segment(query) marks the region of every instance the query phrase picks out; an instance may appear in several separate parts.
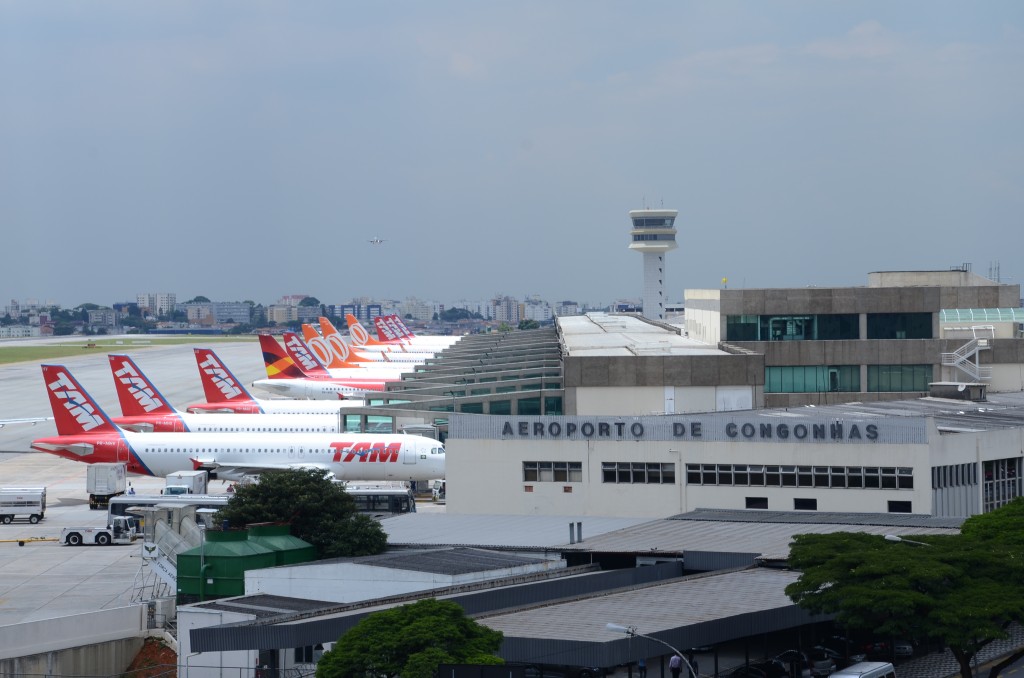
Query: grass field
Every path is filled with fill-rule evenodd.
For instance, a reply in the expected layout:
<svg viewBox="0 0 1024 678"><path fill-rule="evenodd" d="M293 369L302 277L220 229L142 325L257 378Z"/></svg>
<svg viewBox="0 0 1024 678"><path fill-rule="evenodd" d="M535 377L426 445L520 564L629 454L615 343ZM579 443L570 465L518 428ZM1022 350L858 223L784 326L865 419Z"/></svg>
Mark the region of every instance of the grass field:
<svg viewBox="0 0 1024 678"><path fill-rule="evenodd" d="M93 337L68 337L63 340L58 339L48 340L45 345L31 346L6 346L0 341L0 364L4 364L27 361L37 361L76 355L119 353L129 350L143 349L150 346L187 344L202 345L217 343L256 341L257 337L240 335L218 336L195 335L128 338L105 338L101 335Z"/></svg>

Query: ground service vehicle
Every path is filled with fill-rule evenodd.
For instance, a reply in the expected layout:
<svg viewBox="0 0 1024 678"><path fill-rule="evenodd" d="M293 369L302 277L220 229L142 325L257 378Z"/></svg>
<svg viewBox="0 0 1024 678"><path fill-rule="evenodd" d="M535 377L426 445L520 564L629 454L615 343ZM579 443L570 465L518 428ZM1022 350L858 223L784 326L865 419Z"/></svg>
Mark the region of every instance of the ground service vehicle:
<svg viewBox="0 0 1024 678"><path fill-rule="evenodd" d="M416 511L415 495L410 488L402 486L386 486L367 484L346 484L344 491L354 499L357 511L379 517L402 514Z"/></svg>
<svg viewBox="0 0 1024 678"><path fill-rule="evenodd" d="M16 516L28 516L28 521L33 524L37 523L44 518L46 506L46 487L36 487L34 488L0 488L0 522L7 524L11 523Z"/></svg>
<svg viewBox="0 0 1024 678"><path fill-rule="evenodd" d="M116 463L107 462L88 465L86 470L87 476L86 488L89 495L89 506L91 510L106 508L111 498L125 493L127 486L126 464L122 462Z"/></svg>
<svg viewBox="0 0 1024 678"><path fill-rule="evenodd" d="M163 495L201 494L206 494L208 485L208 473L204 470L196 470L194 471L178 471L167 475Z"/></svg>
<svg viewBox="0 0 1024 678"><path fill-rule="evenodd" d="M852 665L832 674L832 678L896 678L896 672L894 667L891 663L885 662L862 662Z"/></svg>
<svg viewBox="0 0 1024 678"><path fill-rule="evenodd" d="M89 545L129 544L135 541L138 535L137 524L134 518L128 517L117 517L106 527L67 527L62 530L59 540L59 544L72 546Z"/></svg>
<svg viewBox="0 0 1024 678"><path fill-rule="evenodd" d="M225 494L215 495L128 495L112 498L108 507L108 524L112 524L115 517L129 516L131 508L137 506L194 506L198 509L219 509L227 505L232 495Z"/></svg>

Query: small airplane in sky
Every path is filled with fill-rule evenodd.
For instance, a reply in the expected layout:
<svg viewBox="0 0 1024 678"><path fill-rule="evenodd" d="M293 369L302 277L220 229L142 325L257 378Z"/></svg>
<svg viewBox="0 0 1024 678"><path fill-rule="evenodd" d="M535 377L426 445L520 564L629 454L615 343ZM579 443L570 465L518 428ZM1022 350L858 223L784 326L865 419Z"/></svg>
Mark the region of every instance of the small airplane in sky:
<svg viewBox="0 0 1024 678"><path fill-rule="evenodd" d="M374 237L370 239L367 241L371 244L375 245L379 245L386 241L386 239L383 239L378 237Z"/></svg>

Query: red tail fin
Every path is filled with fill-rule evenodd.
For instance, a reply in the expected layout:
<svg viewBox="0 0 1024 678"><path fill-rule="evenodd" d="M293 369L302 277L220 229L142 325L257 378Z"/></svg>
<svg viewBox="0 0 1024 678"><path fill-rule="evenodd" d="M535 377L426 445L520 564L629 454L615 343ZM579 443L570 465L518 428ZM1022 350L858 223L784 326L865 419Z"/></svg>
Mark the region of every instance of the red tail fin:
<svg viewBox="0 0 1024 678"><path fill-rule="evenodd" d="M261 334L259 338L268 378L275 379L281 378L286 379L304 378L305 376L296 364L284 351L278 343L271 335Z"/></svg>
<svg viewBox="0 0 1024 678"><path fill-rule="evenodd" d="M244 386L219 359L211 349L197 348L194 351L206 399L210 403L255 401L253 397L247 392Z"/></svg>
<svg viewBox="0 0 1024 678"><path fill-rule="evenodd" d="M108 355L110 366L114 379L115 386L123 416L137 416L156 413L167 414L175 414L175 410L146 376L142 372L130 357L125 355Z"/></svg>
<svg viewBox="0 0 1024 678"><path fill-rule="evenodd" d="M64 366L43 364L41 367L57 429L59 436L87 433L115 432L119 430L95 401L87 393Z"/></svg>
<svg viewBox="0 0 1024 678"><path fill-rule="evenodd" d="M386 343L397 343L401 341L401 336L395 330L393 326L389 324L385 316L379 316L374 319L374 324L376 331L379 340Z"/></svg>
<svg viewBox="0 0 1024 678"><path fill-rule="evenodd" d="M401 336L404 339L411 339L415 337L414 333L409 329L399 315L388 315L389 322Z"/></svg>
<svg viewBox="0 0 1024 678"><path fill-rule="evenodd" d="M317 359L306 344L294 333L286 331L283 335L285 349L288 355L298 367L306 376L314 378L329 378L330 374L323 364Z"/></svg>

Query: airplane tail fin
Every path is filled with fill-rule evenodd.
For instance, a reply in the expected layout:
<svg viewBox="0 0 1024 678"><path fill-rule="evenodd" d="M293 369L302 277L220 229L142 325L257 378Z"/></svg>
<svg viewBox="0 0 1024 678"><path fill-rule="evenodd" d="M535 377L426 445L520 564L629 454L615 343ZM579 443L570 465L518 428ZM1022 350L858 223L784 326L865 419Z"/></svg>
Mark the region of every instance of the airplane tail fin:
<svg viewBox="0 0 1024 678"><path fill-rule="evenodd" d="M194 348L195 355L205 396L208 403L218 403L256 401L242 384L220 360L212 349Z"/></svg>
<svg viewBox="0 0 1024 678"><path fill-rule="evenodd" d="M156 413L165 414L177 414L175 410L130 357L126 355L110 354L108 357L122 414L126 416L137 416Z"/></svg>
<svg viewBox="0 0 1024 678"><path fill-rule="evenodd" d="M383 343L371 336L356 317L352 314L346 314L346 321L351 342L354 346L371 345L378 345Z"/></svg>
<svg viewBox="0 0 1024 678"><path fill-rule="evenodd" d="M301 326L303 340L308 343L312 340L322 336L311 324L307 323L303 323Z"/></svg>
<svg viewBox="0 0 1024 678"><path fill-rule="evenodd" d="M260 334L259 338L268 378L273 379L292 379L305 377L301 370L272 336L267 334Z"/></svg>
<svg viewBox="0 0 1024 678"><path fill-rule="evenodd" d="M283 335L285 349L289 357L305 376L316 378L329 378L330 374L324 365L317 358L306 344L294 333L286 331Z"/></svg>
<svg viewBox="0 0 1024 678"><path fill-rule="evenodd" d="M329 368L341 368L350 367L347 363L350 355L349 345L327 318L320 317L321 332L317 332L316 328L307 324L302 325L305 343L318 359Z"/></svg>
<svg viewBox="0 0 1024 678"><path fill-rule="evenodd" d="M64 366L42 364L42 370L58 434L62 436L89 433L115 432L120 431L98 404L81 386Z"/></svg>
<svg viewBox="0 0 1024 678"><path fill-rule="evenodd" d="M403 339L411 339L415 337L415 335L404 322L400 316L396 315L390 315L389 317L392 323L401 334Z"/></svg>

